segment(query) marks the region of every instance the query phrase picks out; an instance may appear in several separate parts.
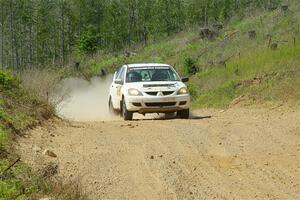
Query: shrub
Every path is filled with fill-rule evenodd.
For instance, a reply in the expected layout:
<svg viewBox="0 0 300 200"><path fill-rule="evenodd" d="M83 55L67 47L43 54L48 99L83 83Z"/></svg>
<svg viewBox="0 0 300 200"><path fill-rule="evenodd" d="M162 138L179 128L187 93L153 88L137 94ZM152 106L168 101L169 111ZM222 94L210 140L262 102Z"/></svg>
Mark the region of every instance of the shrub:
<svg viewBox="0 0 300 200"><path fill-rule="evenodd" d="M98 41L98 36L89 32L86 32L81 38L79 42L79 50L81 53L88 54L93 54L97 51Z"/></svg>
<svg viewBox="0 0 300 200"><path fill-rule="evenodd" d="M10 89L16 86L16 80L6 72L5 72L1 70L0 71L0 85L5 89Z"/></svg>
<svg viewBox="0 0 300 200"><path fill-rule="evenodd" d="M33 96L39 100L46 103L51 104L51 106L55 106L61 102L67 94L63 94L60 96L55 97L56 90L59 85L60 82L63 77L63 71L59 71L51 69L30 69L22 71L19 75L19 78L23 87Z"/></svg>
<svg viewBox="0 0 300 200"><path fill-rule="evenodd" d="M193 59L189 57L187 57L186 59L185 57L184 64L184 68L185 72L189 75L193 75L197 73L198 71L199 73L199 69L196 65L196 61Z"/></svg>
<svg viewBox="0 0 300 200"><path fill-rule="evenodd" d="M196 100L199 94L198 92L198 88L193 84L191 83L187 83L187 86L191 97L192 101Z"/></svg>

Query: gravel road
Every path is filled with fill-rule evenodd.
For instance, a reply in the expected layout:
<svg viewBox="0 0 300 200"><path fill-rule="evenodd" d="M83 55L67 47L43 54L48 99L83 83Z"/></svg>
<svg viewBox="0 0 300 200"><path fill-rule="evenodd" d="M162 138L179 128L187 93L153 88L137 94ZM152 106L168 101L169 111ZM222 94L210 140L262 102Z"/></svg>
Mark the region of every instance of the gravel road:
<svg viewBox="0 0 300 200"><path fill-rule="evenodd" d="M56 162L60 168L57 176L62 177L67 181L78 180L90 199L203 199L235 199L239 200L248 199L285 199L300 200L300 108L277 107L277 108L232 108L226 111L214 110L198 110L194 112L194 117L189 120L171 119L167 120L159 119L154 120L144 119L128 122L120 120L97 122L64 122L55 120L31 131L27 137L18 140L18 149L23 160L38 168L49 162ZM44 149L49 149L57 155L56 159L42 154Z"/></svg>

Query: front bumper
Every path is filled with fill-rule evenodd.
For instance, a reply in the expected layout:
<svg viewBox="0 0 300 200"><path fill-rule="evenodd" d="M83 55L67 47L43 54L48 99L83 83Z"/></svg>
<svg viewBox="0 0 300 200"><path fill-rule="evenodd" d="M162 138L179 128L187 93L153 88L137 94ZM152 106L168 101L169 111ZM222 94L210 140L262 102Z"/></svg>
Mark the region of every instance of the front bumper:
<svg viewBox="0 0 300 200"><path fill-rule="evenodd" d="M180 110L189 109L190 105L190 97L187 93L186 95L182 95L162 96L152 96L154 97L136 96L138 97L129 96L126 98L126 106L129 111L133 112L137 112L142 114L147 113L162 113L175 112Z"/></svg>

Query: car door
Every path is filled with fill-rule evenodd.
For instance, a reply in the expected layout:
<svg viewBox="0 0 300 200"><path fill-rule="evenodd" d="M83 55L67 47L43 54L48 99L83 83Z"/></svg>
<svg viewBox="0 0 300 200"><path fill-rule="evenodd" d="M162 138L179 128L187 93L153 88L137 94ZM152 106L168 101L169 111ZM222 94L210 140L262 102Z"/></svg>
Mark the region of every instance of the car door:
<svg viewBox="0 0 300 200"><path fill-rule="evenodd" d="M122 84L119 82L117 81L122 80L123 83L123 80L125 68L124 65L115 76L111 86L111 95L113 107L116 109L120 109L121 94Z"/></svg>

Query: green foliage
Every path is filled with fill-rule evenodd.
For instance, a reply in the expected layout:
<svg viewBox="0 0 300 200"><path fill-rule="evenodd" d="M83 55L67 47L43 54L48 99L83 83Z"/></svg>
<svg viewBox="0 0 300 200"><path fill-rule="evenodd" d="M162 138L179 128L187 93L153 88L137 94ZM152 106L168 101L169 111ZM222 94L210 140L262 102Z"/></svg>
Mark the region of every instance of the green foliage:
<svg viewBox="0 0 300 200"><path fill-rule="evenodd" d="M89 33L85 33L81 38L79 42L79 50L81 53L88 54L93 54L97 51L98 45L98 36L96 35L91 34L93 33L87 32Z"/></svg>
<svg viewBox="0 0 300 200"><path fill-rule="evenodd" d="M185 85L187 85L191 98L192 101L194 101L198 98L199 94L199 88L197 88L197 86L192 83L188 83Z"/></svg>
<svg viewBox="0 0 300 200"><path fill-rule="evenodd" d="M46 196L50 196L56 199L68 199L73 200L85 199L74 186L64 185L60 183L55 184L45 178L41 177L34 172L25 164L19 162L3 174L10 164L16 160L17 156L13 154L7 154L5 159L0 159L0 171L1 175L0 188L0 199L2 200L12 199L16 200L35 199L40 199ZM56 191L58 193L52 193Z"/></svg>
<svg viewBox="0 0 300 200"><path fill-rule="evenodd" d="M0 71L0 86L1 86L6 89L11 89L16 86L16 80L6 72L5 72L1 70Z"/></svg>
<svg viewBox="0 0 300 200"><path fill-rule="evenodd" d="M196 65L196 61L191 58L192 57L187 57L186 59L185 57L184 64L184 69L188 75L192 75L196 74L199 70L199 69Z"/></svg>
<svg viewBox="0 0 300 200"><path fill-rule="evenodd" d="M34 180L35 178L32 173L28 167L22 164L18 164L11 170L4 175L12 177L8 179L6 178L0 182L0 199L13 199L11 198L18 199L25 199L27 193L28 194L33 193L38 191L39 186L33 182L30 183L32 184L25 183L22 179ZM3 172L9 165L10 164L9 159L5 159L0 161L0 172ZM24 194L20 193L20 191L24 191ZM18 178L18 177L22 177L22 178Z"/></svg>

